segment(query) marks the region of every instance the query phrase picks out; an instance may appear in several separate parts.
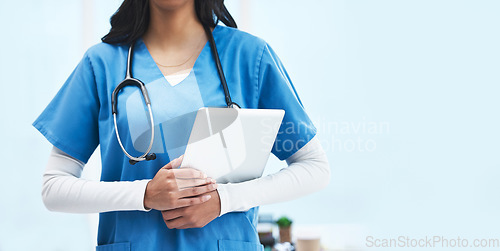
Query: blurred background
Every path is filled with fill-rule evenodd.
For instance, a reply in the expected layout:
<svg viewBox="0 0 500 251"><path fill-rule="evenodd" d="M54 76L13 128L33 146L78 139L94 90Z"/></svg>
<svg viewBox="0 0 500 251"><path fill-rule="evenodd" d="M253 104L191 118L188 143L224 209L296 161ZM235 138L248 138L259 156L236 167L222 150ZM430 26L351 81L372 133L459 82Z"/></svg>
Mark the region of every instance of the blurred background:
<svg viewBox="0 0 500 251"><path fill-rule="evenodd" d="M241 29L266 40L280 56L308 112L319 130L319 137L331 163L332 177L330 185L321 192L290 202L261 207L261 212L276 218L285 215L293 220L293 234L303 231L319 234L324 250L398 250L398 248L371 248L369 240L405 237L416 240L438 236L450 240L459 238L468 240L468 250L494 250L491 244L474 248L473 240L500 240L500 159L500 31L500 1L492 0L286 0L226 0L226 5ZM59 89L90 46L99 42L110 28L109 19L122 1L76 0L72 1L48 0L5 1L0 0L1 39L0 44L0 119L0 149L3 154L0 188L0 250L93 250L96 243L97 215L77 215L48 212L41 201L41 179L51 146L31 125ZM84 172L85 178L98 180L100 171L99 156L93 156ZM273 173L287 165L271 156L266 173ZM431 250L454 250L458 248L440 243Z"/></svg>

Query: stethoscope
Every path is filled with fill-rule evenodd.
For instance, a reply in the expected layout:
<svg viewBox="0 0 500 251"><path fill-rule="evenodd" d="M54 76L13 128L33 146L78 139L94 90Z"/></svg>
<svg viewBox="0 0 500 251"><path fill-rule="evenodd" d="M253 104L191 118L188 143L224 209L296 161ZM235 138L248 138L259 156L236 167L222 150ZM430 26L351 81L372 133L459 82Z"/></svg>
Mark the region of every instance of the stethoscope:
<svg viewBox="0 0 500 251"><path fill-rule="evenodd" d="M114 126L118 142L123 152L129 159L129 163L133 165L141 161L147 160L147 161L156 159L156 153L150 153L152 147L155 133L154 128L153 111L152 113L151 103L145 84L138 79L132 77L132 62L134 46L135 43L131 43L128 52L127 61L126 76L124 80L118 84L118 85L114 90L111 97L112 111L114 122ZM118 112L117 107L118 100L117 98L119 91L127 86L135 86L140 88L143 98L148 110L150 120L151 134L150 142L147 151L138 157L135 157L129 154L124 147L119 135L116 116ZM235 107L241 108L238 104L232 101L220 61L213 35L211 31L207 26L203 25L206 34L209 42L220 80L224 91L226 104L229 109Z"/></svg>

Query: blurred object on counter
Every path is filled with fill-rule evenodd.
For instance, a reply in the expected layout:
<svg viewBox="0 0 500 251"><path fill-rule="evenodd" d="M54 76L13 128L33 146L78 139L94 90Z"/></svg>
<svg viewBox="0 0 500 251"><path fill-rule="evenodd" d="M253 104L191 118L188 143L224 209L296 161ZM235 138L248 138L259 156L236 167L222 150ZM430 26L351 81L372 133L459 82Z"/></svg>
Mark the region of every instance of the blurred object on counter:
<svg viewBox="0 0 500 251"><path fill-rule="evenodd" d="M321 241L320 243L321 236L318 232L309 230L310 231L302 231L297 233L295 247L297 251L320 251L321 249Z"/></svg>
<svg viewBox="0 0 500 251"><path fill-rule="evenodd" d="M265 248L269 248L269 250L274 246L275 242L275 240L273 236L273 227L274 223L273 218L271 214L261 214L260 216L259 214L257 229L260 242Z"/></svg>
<svg viewBox="0 0 500 251"><path fill-rule="evenodd" d="M292 242L291 233L291 227L292 221L288 218L285 216L283 216L277 220L276 223L279 226L280 242L281 243L289 242L290 243Z"/></svg>
<svg viewBox="0 0 500 251"><path fill-rule="evenodd" d="M277 243L274 247L273 251L294 251L295 249L291 243L287 242L283 243Z"/></svg>

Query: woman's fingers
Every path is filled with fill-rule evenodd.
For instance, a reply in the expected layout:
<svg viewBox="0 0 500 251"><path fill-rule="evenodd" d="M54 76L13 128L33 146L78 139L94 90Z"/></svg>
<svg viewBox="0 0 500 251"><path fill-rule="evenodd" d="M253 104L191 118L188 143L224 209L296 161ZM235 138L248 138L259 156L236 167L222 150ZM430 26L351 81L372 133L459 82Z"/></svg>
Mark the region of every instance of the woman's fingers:
<svg viewBox="0 0 500 251"><path fill-rule="evenodd" d="M199 228L203 227L219 216L220 212L220 201L219 196L217 191L213 191L206 194L201 195L194 198L188 198L193 199L206 196L210 195L211 197L209 200L199 204L187 206L169 210L162 211L162 216L164 221L168 228L173 229ZM192 204L193 200L189 201L185 201Z"/></svg>
<svg viewBox="0 0 500 251"><path fill-rule="evenodd" d="M217 184L207 184L209 185L197 186L195 187L185 188L181 190L179 190L178 194L179 198L187 198L205 194L206 193L213 191L217 189Z"/></svg>
<svg viewBox="0 0 500 251"><path fill-rule="evenodd" d="M162 216L164 220L165 221L169 221L180 217L184 215L180 209L173 209L171 210L162 211Z"/></svg>
<svg viewBox="0 0 500 251"><path fill-rule="evenodd" d="M179 169L174 169L170 170L173 172L175 178L178 179L203 179L207 178L207 175L204 173L198 170L190 168L183 168Z"/></svg>
<svg viewBox="0 0 500 251"><path fill-rule="evenodd" d="M160 169L152 180L147 184L144 201L144 206L147 208L151 208L159 210L164 210L177 208L204 203L210 199L210 195L205 195L205 193L210 192L216 189L215 179L207 178L206 174L198 170L190 168L177 168L182 162L182 156L176 159L175 159Z"/></svg>
<svg viewBox="0 0 500 251"><path fill-rule="evenodd" d="M210 178L205 178L207 179L176 179L177 186L179 190L181 190L187 188L200 186L215 183L215 182L216 181Z"/></svg>
<svg viewBox="0 0 500 251"><path fill-rule="evenodd" d="M211 196L212 195L199 195L199 196L188 198L182 198L177 201L177 208L200 204L206 202L210 200Z"/></svg>
<svg viewBox="0 0 500 251"><path fill-rule="evenodd" d="M165 216L164 219L164 220L166 224L169 229L179 229L183 226L187 224L188 224L188 220L184 217L180 217L169 220L165 220Z"/></svg>

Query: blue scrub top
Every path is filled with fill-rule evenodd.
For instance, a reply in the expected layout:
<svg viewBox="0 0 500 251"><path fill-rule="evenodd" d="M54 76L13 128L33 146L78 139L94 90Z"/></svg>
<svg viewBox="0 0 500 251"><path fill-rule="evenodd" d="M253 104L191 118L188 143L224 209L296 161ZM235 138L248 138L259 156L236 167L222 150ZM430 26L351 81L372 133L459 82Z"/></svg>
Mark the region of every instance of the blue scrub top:
<svg viewBox="0 0 500 251"><path fill-rule="evenodd" d="M96 148L100 144L102 164L101 181L129 181L152 178L161 167L183 154L187 143L195 112L202 107L216 107L225 106L224 94L209 44L205 45L187 78L177 85L171 85L164 77L151 56L142 40L137 40L133 57L132 75L145 83L151 99L156 133L152 152L158 154L155 161L142 161L131 167L116 138L111 110L111 95L115 87L123 80L125 75L128 46L101 43L91 47L55 97L33 124L53 145L68 154L86 163ZM291 81L279 58L266 42L261 39L236 29L217 25L213 33L232 99L243 108L285 109L285 116L271 152L281 160L288 158L313 138L316 133L316 129L307 115ZM167 228L159 211L124 211L100 213L97 250L262 250L256 231L258 207L245 212L232 212L217 218L202 228L180 230ZM118 99L118 127L124 147L134 156L139 156L145 151L149 143L150 132L147 111L138 87L126 87L120 93Z"/></svg>

